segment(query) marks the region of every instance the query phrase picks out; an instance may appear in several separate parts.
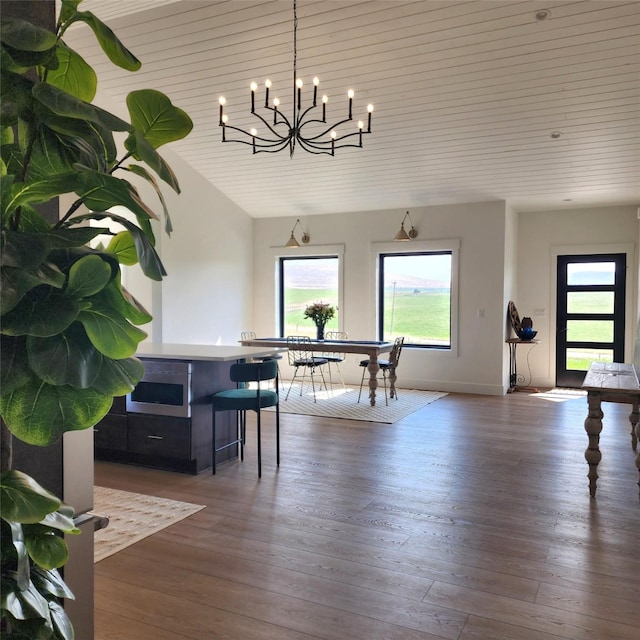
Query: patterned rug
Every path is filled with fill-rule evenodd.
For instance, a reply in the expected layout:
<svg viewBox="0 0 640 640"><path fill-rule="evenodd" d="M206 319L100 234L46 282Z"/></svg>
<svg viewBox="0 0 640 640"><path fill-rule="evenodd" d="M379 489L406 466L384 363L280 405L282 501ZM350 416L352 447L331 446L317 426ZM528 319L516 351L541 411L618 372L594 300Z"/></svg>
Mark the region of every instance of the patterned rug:
<svg viewBox="0 0 640 640"><path fill-rule="evenodd" d="M94 514L99 517L106 517L110 520L108 526L95 532L94 545L94 562L97 562L203 509L205 505L199 505L101 487L94 486Z"/></svg>
<svg viewBox="0 0 640 640"><path fill-rule="evenodd" d="M379 386L376 396L376 404L373 408L369 403L367 392L364 388L361 399L357 402L359 388L339 385L334 385L327 390L316 390L316 402L314 403L313 393L309 384L305 383L302 395L300 395L300 386L297 382L291 389L288 400L285 400L290 382L285 380L284 391L280 396L280 412L385 423L393 423L442 397L448 395L442 392L402 389L398 389L398 400L389 398L388 406L385 405L384 389Z"/></svg>

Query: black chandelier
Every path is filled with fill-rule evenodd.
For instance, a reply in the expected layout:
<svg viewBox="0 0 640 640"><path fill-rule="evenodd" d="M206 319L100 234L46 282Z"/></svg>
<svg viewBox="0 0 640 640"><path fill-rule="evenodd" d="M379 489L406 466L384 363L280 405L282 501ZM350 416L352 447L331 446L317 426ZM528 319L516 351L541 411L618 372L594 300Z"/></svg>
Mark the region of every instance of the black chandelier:
<svg viewBox="0 0 640 640"><path fill-rule="evenodd" d="M251 145L254 154L262 152L275 153L288 148L291 158L297 144L309 153L335 155L335 150L348 147L363 148L363 135L371 133L371 124L373 108L372 104L367 105L367 126L361 119L357 123L357 130L339 135L336 128L353 120L352 112L354 92L351 88L348 92L348 117L326 128L326 122L328 97L324 94L321 98L322 119L315 117L318 106L318 95L319 78L313 77L313 99L311 105L303 108L302 101L303 81L297 77L297 1L293 1L294 24L293 91L293 113L290 121L279 108L281 102L276 97L269 103L270 79L265 79L265 93L264 110L272 112L273 116L266 114L269 120L255 110L256 92L259 86L253 81L250 86L251 96L251 113L259 119L268 129L264 136L252 127L249 132L228 124L228 116L224 113L225 97L219 97L219 124L222 128L222 142L236 142ZM228 130L242 137L227 138Z"/></svg>

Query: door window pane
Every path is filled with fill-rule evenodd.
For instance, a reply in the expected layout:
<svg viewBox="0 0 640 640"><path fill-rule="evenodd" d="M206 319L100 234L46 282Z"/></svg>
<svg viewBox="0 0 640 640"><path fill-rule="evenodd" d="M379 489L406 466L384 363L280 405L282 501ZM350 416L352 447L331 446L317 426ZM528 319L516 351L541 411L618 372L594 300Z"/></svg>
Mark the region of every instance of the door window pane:
<svg viewBox="0 0 640 640"><path fill-rule="evenodd" d="M578 320L569 320L567 323L567 340L570 342L607 342L612 343L614 335L614 321Z"/></svg>
<svg viewBox="0 0 640 640"><path fill-rule="evenodd" d="M614 293L605 291L583 292L585 291L575 292L576 291L567 293L567 313L571 314L580 313L589 313L594 314L599 313L614 314Z"/></svg>
<svg viewBox="0 0 640 640"><path fill-rule="evenodd" d="M380 289L382 340L391 340L397 336L405 336L405 344L451 349L451 300L452 252L417 252L409 254L384 254L380 256Z"/></svg>
<svg viewBox="0 0 640 640"><path fill-rule="evenodd" d="M281 324L282 336L299 335L315 338L316 334L316 327L312 319L304 317L304 311L307 306L317 302L327 303L336 307L336 313L326 326L326 330L337 330L339 326L339 311L338 307L339 293L339 258L336 256L324 257L281 258Z"/></svg>
<svg viewBox="0 0 640 640"><path fill-rule="evenodd" d="M592 362L610 363L613 362L613 350L607 349L594 349L568 348L566 352L566 370L588 371L589 367Z"/></svg>
<svg viewBox="0 0 640 640"><path fill-rule="evenodd" d="M615 262L596 262L590 263L574 262L567 265L567 283L569 286L590 285L611 285L615 284Z"/></svg>

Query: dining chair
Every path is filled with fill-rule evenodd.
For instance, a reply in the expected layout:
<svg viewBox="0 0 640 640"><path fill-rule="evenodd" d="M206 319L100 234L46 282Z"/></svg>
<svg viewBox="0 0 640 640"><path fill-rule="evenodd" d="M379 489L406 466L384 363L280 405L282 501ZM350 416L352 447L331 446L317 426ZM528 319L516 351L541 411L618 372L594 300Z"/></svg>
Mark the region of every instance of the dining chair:
<svg viewBox="0 0 640 640"><path fill-rule="evenodd" d="M398 398L395 386L395 374L399 361L404 341L404 337L397 337L394 341L394 345L391 350L388 359L378 359L378 364L382 372L385 392L385 403L388 407L387 386L387 375L389 375L390 383L390 394L391 398ZM365 375L369 367L370 360L366 359L361 361L359 366L363 367L363 371L357 403L360 401Z"/></svg>
<svg viewBox="0 0 640 640"><path fill-rule="evenodd" d="M317 368L320 373L324 387L326 388L326 384L322 367L329 362L326 358L319 356L314 356L311 347L311 339L307 336L287 336L288 360L290 366L294 367L294 375L291 381L285 400L287 400L292 387L298 375L299 369L302 369L302 377L300 385L300 395L302 395L307 370L309 371L313 393L314 403L316 402L316 394L314 378L314 374Z"/></svg>
<svg viewBox="0 0 640 640"><path fill-rule="evenodd" d="M343 389L346 388L339 364L344 361L346 356L345 352L326 352L321 355L328 361L327 368L329 375L329 380L331 388L333 391L332 374L332 364L334 364L342 383ZM348 333L343 331L327 331L325 335L325 340L348 340Z"/></svg>
<svg viewBox="0 0 640 640"><path fill-rule="evenodd" d="M248 362L232 364L230 368L230 380L236 383L236 387L218 392L212 395L211 399L212 411L212 474L216 474L216 456L217 452L234 445L238 445L240 449L240 459L244 461L244 447L246 440L246 411L253 410L257 415L257 449L258 477L261 477L261 409L275 406L276 422L276 463L280 463L279 397L278 368L276 360L271 359L260 362ZM236 439L219 447L216 443L216 415L217 411L236 411L238 415ZM275 390L260 387L261 382L275 379ZM252 382L258 383L253 389L247 385Z"/></svg>
<svg viewBox="0 0 640 640"><path fill-rule="evenodd" d="M282 355L278 353L276 353L266 356L262 356L253 358L253 360L261 361L274 360L278 361L282 359ZM241 334L241 341L250 340L256 339L256 333L252 331L242 331ZM278 379L280 380L281 390L284 391L284 387L278 363Z"/></svg>

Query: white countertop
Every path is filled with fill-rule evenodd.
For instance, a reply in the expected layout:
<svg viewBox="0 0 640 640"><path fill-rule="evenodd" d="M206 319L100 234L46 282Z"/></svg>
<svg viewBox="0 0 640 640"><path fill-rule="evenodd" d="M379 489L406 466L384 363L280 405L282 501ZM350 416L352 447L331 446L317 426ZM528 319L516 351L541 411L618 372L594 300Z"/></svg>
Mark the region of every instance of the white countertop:
<svg viewBox="0 0 640 640"><path fill-rule="evenodd" d="M237 345L207 345L185 344L155 343L139 343L136 356L142 358L150 358L176 360L231 361L248 358L266 356L278 353L288 352L288 348L260 347L245 347Z"/></svg>

